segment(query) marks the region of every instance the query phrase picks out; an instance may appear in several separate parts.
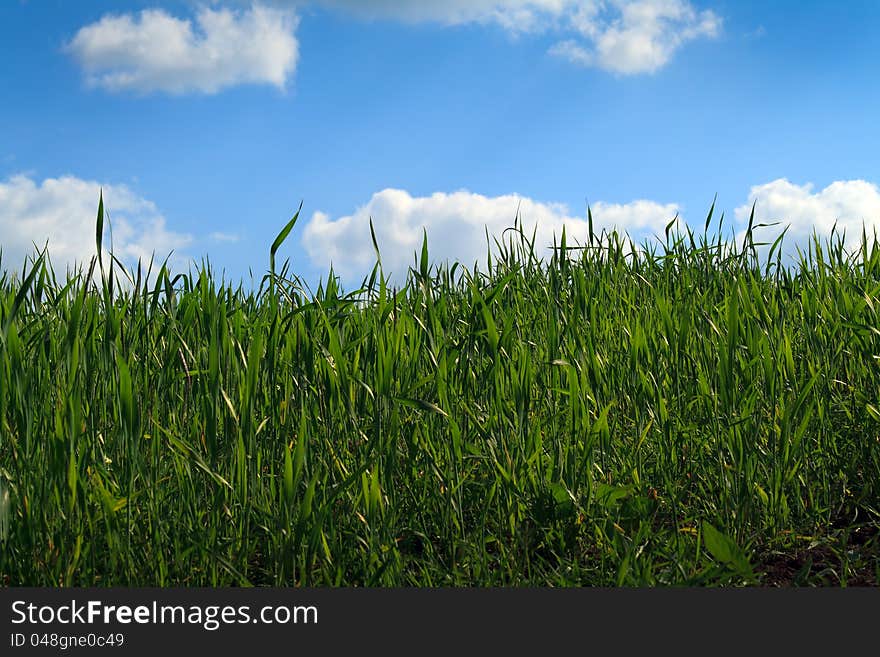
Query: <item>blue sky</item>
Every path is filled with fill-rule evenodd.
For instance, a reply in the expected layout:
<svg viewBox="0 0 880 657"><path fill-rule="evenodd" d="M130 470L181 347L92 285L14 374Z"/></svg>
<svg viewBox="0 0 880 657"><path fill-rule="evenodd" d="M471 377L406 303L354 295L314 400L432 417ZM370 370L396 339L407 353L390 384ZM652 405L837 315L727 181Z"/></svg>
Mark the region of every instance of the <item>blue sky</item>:
<svg viewBox="0 0 880 657"><path fill-rule="evenodd" d="M113 248L129 262L174 250L176 267L205 256L233 280L266 271L270 243L302 201L302 217L281 252L308 281L327 273L330 261L350 288L369 270L374 258L367 221L375 223L386 270L403 275L426 227L433 256L470 262L485 256L485 228L495 235L511 224L517 210L545 243L562 228L583 239L588 201L599 225L625 230L635 239L658 233L676 213L699 230L715 194L731 228L741 228L754 201L761 219L791 224L791 248L815 229L825 234L836 219L854 239L863 225L880 228L880 130L875 126L880 89L876 49L880 2L762 2L698 0L321 0L248 2L3 0L0 8L0 238L4 268L18 268L34 243L47 243L56 267L91 257L98 189L103 188L113 225Z"/></svg>

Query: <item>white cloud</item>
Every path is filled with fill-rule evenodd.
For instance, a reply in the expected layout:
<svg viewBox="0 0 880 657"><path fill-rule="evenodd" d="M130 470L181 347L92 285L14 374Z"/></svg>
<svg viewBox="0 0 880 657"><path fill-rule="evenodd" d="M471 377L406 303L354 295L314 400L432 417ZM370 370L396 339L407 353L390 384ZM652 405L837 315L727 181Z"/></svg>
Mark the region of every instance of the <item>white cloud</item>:
<svg viewBox="0 0 880 657"><path fill-rule="evenodd" d="M863 180L835 181L820 191L814 192L812 183L799 185L782 178L764 184L753 186L750 191L749 202L736 209L735 216L742 229L737 242L741 244L752 207L755 203L755 223L780 223L776 226L766 227L755 231L755 241L772 241L790 224L783 242L784 250L788 255L794 255L796 246L805 249L815 228L821 243L830 236L836 221L838 234L845 232L845 246L851 250L859 246L863 226L870 240L874 229L880 230L880 190L877 185Z"/></svg>
<svg viewBox="0 0 880 657"><path fill-rule="evenodd" d="M535 250L539 257L547 257L555 235L558 243L564 225L570 246L588 241L588 223L585 218L574 218L564 204L539 202L519 195L488 197L466 191L438 193L425 197L414 197L404 190L386 189L373 195L369 201L350 215L334 219L322 212L315 212L305 228L302 242L313 263L322 270L331 264L343 279L353 280L368 274L375 261L369 226L372 217L385 272L402 281L421 246L424 227L427 231L431 262L458 261L471 268L476 261L485 270L487 246L486 233L501 240L503 231L513 225L518 209L527 237L537 225ZM615 227L636 237L636 233L661 234L665 226L678 210L677 205L642 200L623 205L599 203L592 206L595 231Z"/></svg>
<svg viewBox="0 0 880 657"><path fill-rule="evenodd" d="M721 19L711 10L697 11L688 0L611 0L605 3L591 3L592 11L585 11L573 23L581 38L563 40L551 47L549 52L580 65L593 66L618 74L627 75L655 72L667 64L677 50L689 41L699 38L717 36L721 27Z"/></svg>
<svg viewBox="0 0 880 657"><path fill-rule="evenodd" d="M549 50L549 54L561 57L566 59L573 63L584 66L593 66L596 61L594 53L589 49L576 40L570 39L555 43Z"/></svg>
<svg viewBox="0 0 880 657"><path fill-rule="evenodd" d="M241 240L240 239L239 235L217 231L213 231L208 236L211 241L216 242L235 243Z"/></svg>
<svg viewBox="0 0 880 657"><path fill-rule="evenodd" d="M203 8L196 14L196 26L189 20L176 18L160 9L145 10L137 14L108 14L96 22L81 28L66 47L85 71L88 83L113 91L166 92L178 94L188 92L215 93L226 87L249 83L273 85L282 89L295 70L298 58L298 43L295 33L298 21L293 11L254 5L243 11Z"/></svg>
<svg viewBox="0 0 880 657"><path fill-rule="evenodd" d="M516 34L542 32L563 35L562 39L550 48L550 54L563 57L576 64L595 67L618 74L627 75L655 72L667 64L675 53L687 42L703 37L710 38L719 35L722 19L712 10L699 10L688 0L382 0L367 3L360 0L314 0L316 4L348 11L360 16L393 19L409 22L434 22L447 25L458 25L470 23L496 24Z"/></svg>
<svg viewBox="0 0 880 657"><path fill-rule="evenodd" d="M181 248L190 243L191 237L168 230L165 220L153 203L137 195L123 185L106 185L69 176L46 179L39 183L24 175L17 175L0 182L0 246L2 250L2 268L9 270L20 269L27 256L33 255L48 242L49 255L55 270L62 274L68 266L86 265L96 253L95 226L99 195L102 189L107 214L103 243L105 250L111 245L111 226L114 255L124 262L135 264L139 257L146 264L155 251L157 263L174 249Z"/></svg>

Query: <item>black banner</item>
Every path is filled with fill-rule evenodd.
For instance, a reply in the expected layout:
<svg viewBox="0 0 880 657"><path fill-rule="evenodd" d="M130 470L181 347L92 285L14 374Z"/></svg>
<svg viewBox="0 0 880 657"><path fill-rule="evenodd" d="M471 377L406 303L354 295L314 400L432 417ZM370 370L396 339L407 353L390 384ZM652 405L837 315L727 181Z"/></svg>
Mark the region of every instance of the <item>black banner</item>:
<svg viewBox="0 0 880 657"><path fill-rule="evenodd" d="M291 654L320 650L335 654L344 649L387 654L452 652L470 654L478 651L597 653L629 654L637 650L672 650L679 654L710 654L723 650L814 650L824 645L835 650L876 649L876 620L880 611L880 590L871 589L274 589L51 589L1 588L2 630L0 654L13 655L36 651L63 654L154 654L161 649L173 654L192 648L244 655L254 651Z"/></svg>

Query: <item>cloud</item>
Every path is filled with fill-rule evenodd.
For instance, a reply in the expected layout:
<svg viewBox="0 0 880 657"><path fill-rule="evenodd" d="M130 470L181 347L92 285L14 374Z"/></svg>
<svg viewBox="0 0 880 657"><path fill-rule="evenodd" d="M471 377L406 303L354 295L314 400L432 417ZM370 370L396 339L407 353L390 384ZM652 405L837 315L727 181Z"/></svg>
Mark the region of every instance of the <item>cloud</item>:
<svg viewBox="0 0 880 657"><path fill-rule="evenodd" d="M560 41L549 49L550 54L563 57L574 63L586 66L594 66L616 74L629 75L655 72L667 64L675 53L687 42L703 37L716 37L720 31L722 20L711 10L697 11L688 0L611 0L606 3L587 3L593 11L584 11L571 22L579 33L579 38Z"/></svg>
<svg viewBox="0 0 880 657"><path fill-rule="evenodd" d="M790 224L783 242L785 252L789 255L794 254L796 247L806 249L814 229L821 241L829 237L836 221L838 234L845 233L845 245L849 250L859 247L863 226L870 240L874 229L880 230L880 190L877 185L863 180L835 181L820 191L814 193L812 184L797 185L784 178L751 187L748 203L735 209L735 216L741 229L737 242L741 244L752 208L755 203L755 223L780 223L776 226L763 228L755 231L755 241L772 241Z"/></svg>
<svg viewBox="0 0 880 657"><path fill-rule="evenodd" d="M211 232L208 236L211 241L219 243L235 243L241 240L239 236L240 235L216 231L215 232Z"/></svg>
<svg viewBox="0 0 880 657"><path fill-rule="evenodd" d="M564 36L548 50L550 54L562 57L578 65L595 67L621 75L653 73L667 64L675 53L689 41L718 36L723 20L712 10L699 10L688 0L382 0L366 3L361 0L314 0L318 5L347 11L365 17L394 19L406 22L433 22L446 25L479 24L495 24L515 34L536 33L552 33Z"/></svg>
<svg viewBox="0 0 880 657"><path fill-rule="evenodd" d="M160 9L143 10L138 14L108 14L96 22L81 28L65 48L78 62L84 71L88 84L112 91L163 92L178 94L193 92L212 94L231 86L243 84L269 84L284 90L287 79L295 72L298 58L298 42L295 36L298 20L293 10L254 5L245 10L201 8L196 15L196 26L189 20L176 18Z"/></svg>
<svg viewBox="0 0 880 657"><path fill-rule="evenodd" d="M184 247L191 242L191 237L168 230L165 220L153 203L137 195L123 185L106 185L69 176L46 179L39 183L24 175L17 175L0 182L0 246L2 250L2 268L10 270L20 269L27 256L33 255L47 243L53 267L60 273L68 266L86 265L96 253L95 226L99 194L102 189L109 220L105 218L104 248L109 248L111 235L108 224L112 227L114 254L124 262L134 264L140 257L145 265L155 251L157 262L173 250Z"/></svg>
<svg viewBox="0 0 880 657"><path fill-rule="evenodd" d="M564 204L539 202L516 194L488 197L463 190L451 193L438 192L426 197L414 197L404 190L386 189L373 195L371 199L352 214L335 219L322 212L315 212L305 227L302 243L316 267L325 268L332 264L336 273L349 282L368 274L375 261L369 226L372 217L385 272L402 281L421 246L423 229L427 230L429 249L432 261L458 261L471 268L476 261L485 269L487 248L486 233L501 240L503 231L513 225L518 210L526 234L530 237L537 225L535 250L539 257L546 257L555 233L558 242L564 226L569 244L585 243L589 236L586 218L574 218ZM636 233L661 234L665 226L678 210L678 205L641 200L622 205L602 203L593 204L594 230L615 227L636 237Z"/></svg>

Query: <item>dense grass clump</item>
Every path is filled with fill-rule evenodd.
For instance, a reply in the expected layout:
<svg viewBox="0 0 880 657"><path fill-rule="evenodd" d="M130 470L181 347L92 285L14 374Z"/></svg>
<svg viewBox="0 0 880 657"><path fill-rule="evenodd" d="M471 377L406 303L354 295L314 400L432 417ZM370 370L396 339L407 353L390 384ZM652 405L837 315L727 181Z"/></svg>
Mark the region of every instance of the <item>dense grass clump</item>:
<svg viewBox="0 0 880 657"><path fill-rule="evenodd" d="M851 256L836 239L814 242L791 267L758 252L750 230L742 245L675 230L656 246L635 247L616 233L603 233L575 250L564 241L544 258L520 229L509 231L485 269L430 264L426 245L401 288L391 288L379 264L360 289L344 294L332 273L314 294L273 262L290 224L272 247L272 270L257 290L220 282L207 264L187 275L126 270L105 259L60 281L43 256L0 278L0 573L5 585L307 585L311 586L876 584L880 578L880 255L876 237Z"/></svg>

